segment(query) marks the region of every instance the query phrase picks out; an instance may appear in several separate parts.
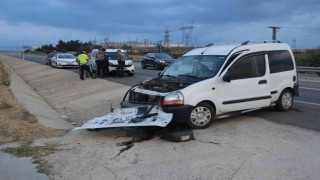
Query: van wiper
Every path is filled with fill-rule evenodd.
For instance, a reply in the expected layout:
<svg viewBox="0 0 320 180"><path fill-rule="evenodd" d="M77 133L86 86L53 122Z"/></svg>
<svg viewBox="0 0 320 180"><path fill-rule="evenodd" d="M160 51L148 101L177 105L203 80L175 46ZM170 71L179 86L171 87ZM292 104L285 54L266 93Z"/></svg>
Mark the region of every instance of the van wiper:
<svg viewBox="0 0 320 180"><path fill-rule="evenodd" d="M168 75L162 75L162 77L166 76L167 77L174 78L178 78L176 76Z"/></svg>
<svg viewBox="0 0 320 180"><path fill-rule="evenodd" d="M184 74L181 74L177 76L183 76L191 78L199 79L199 77L191 75Z"/></svg>

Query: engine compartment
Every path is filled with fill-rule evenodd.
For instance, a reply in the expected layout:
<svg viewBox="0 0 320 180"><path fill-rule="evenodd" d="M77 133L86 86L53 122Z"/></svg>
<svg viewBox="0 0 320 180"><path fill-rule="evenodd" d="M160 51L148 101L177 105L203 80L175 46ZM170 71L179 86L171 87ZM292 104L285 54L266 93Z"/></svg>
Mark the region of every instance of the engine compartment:
<svg viewBox="0 0 320 180"><path fill-rule="evenodd" d="M161 79L152 79L147 81L139 83L138 88L141 90L149 90L161 93L165 93L172 92L177 90L182 89L194 83L190 82L174 81L170 81ZM161 102L164 97L159 95L153 95L145 94L140 92L136 92L134 88L133 90L130 91L129 96L129 102L132 103L144 104L153 105L161 104Z"/></svg>
<svg viewBox="0 0 320 180"><path fill-rule="evenodd" d="M151 79L151 80L144 82L143 82L139 84L139 88L142 89L150 90L162 93L175 91L181 89L182 89L192 84L192 82L173 81L171 81L160 79Z"/></svg>

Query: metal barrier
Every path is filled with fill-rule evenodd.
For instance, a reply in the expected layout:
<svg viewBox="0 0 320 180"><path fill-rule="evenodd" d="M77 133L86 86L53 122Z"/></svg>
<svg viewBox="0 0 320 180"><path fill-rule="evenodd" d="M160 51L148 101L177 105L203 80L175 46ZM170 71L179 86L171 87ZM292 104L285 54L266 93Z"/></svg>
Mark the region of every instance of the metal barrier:
<svg viewBox="0 0 320 180"><path fill-rule="evenodd" d="M300 72L319 72L320 74L320 67L309 67L301 66L297 66L297 71Z"/></svg>

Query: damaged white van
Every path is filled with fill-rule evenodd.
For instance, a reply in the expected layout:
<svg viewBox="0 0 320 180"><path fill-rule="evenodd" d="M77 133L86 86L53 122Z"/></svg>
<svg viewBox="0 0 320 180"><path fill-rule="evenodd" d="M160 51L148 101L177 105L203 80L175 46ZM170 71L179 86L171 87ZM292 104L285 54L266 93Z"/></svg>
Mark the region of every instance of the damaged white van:
<svg viewBox="0 0 320 180"><path fill-rule="evenodd" d="M274 105L281 111L287 111L292 107L294 97L299 95L298 91L299 87L295 62L293 54L290 48L286 43L274 42L250 43L249 41L239 44L209 45L205 47L192 50L184 55L169 66L156 78L145 81L131 88L127 93L121 103L121 107L131 107L155 105L160 105L162 111L169 113L173 113L173 122L184 122L191 128L201 129L206 128L217 118L233 113L239 113L255 109Z"/></svg>

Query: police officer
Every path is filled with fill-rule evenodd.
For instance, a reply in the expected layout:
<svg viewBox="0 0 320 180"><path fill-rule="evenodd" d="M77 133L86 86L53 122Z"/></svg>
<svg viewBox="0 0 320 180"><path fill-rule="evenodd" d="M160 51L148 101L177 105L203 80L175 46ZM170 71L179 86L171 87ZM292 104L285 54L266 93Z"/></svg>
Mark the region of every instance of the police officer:
<svg viewBox="0 0 320 180"><path fill-rule="evenodd" d="M79 68L80 72L80 79L83 80L84 80L84 70L86 70L90 75L93 80L95 78L92 73L91 74L90 68L88 64L88 56L87 56L85 51L82 51L80 55L77 58L77 60L80 66Z"/></svg>

